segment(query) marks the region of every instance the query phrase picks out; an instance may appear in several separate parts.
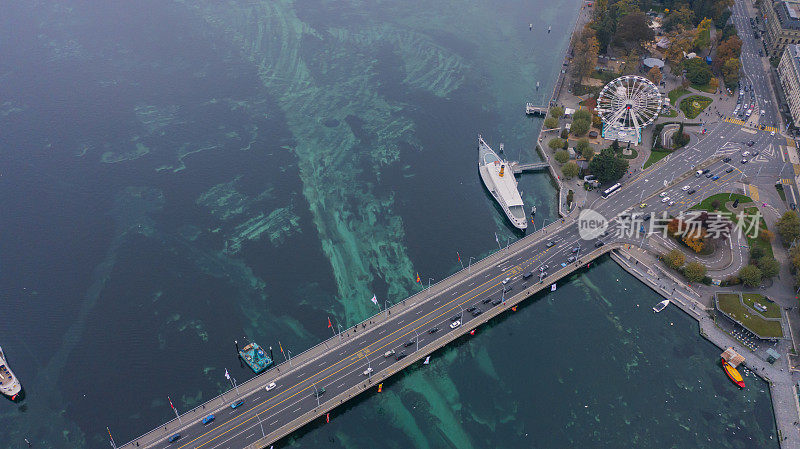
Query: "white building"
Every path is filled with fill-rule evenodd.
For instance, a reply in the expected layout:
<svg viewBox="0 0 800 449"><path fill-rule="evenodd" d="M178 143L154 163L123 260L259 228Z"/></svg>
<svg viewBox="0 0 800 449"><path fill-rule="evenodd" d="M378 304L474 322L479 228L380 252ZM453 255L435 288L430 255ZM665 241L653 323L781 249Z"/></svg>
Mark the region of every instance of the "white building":
<svg viewBox="0 0 800 449"><path fill-rule="evenodd" d="M791 114L793 123L795 127L800 127L800 45L794 44L788 44L785 48L777 69L778 74Z"/></svg>

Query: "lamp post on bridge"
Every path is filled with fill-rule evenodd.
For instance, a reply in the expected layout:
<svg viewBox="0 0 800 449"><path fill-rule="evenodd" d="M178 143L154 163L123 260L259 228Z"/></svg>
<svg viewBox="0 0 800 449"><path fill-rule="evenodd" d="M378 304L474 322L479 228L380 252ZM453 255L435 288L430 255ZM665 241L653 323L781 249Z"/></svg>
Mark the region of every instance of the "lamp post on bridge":
<svg viewBox="0 0 800 449"><path fill-rule="evenodd" d="M389 303L388 298L385 302L384 309L386 313L386 317L388 318L389 314L388 305Z"/></svg>
<svg viewBox="0 0 800 449"><path fill-rule="evenodd" d="M416 351L414 352L418 352L419 350L419 335L416 329L414 329L415 335L416 336L415 340L416 346Z"/></svg>
<svg viewBox="0 0 800 449"><path fill-rule="evenodd" d="M471 261L475 258L471 256L470 255L468 269L468 273L471 273Z"/></svg>
<svg viewBox="0 0 800 449"><path fill-rule="evenodd" d="M256 415L259 422L260 427L262 432L262 437L265 438L265 431L264 431L262 422L260 418L260 414L258 412Z"/></svg>
<svg viewBox="0 0 800 449"><path fill-rule="evenodd" d="M431 281L435 279L432 278L429 278L428 281L428 288L430 288Z"/></svg>
<svg viewBox="0 0 800 449"><path fill-rule="evenodd" d="M290 350L287 349L288 357L288 361L290 365L290 367L292 367L291 358L291 354Z"/></svg>
<svg viewBox="0 0 800 449"><path fill-rule="evenodd" d="M316 383L314 383L313 386L314 386L316 399L317 399L318 407L320 406L320 402L319 395L316 385Z"/></svg>

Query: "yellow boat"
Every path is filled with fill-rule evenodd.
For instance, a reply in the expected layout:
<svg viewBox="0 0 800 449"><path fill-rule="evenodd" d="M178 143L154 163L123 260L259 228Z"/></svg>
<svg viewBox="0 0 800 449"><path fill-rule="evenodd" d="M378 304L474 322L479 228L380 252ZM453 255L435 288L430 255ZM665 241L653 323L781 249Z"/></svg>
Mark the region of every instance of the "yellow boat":
<svg viewBox="0 0 800 449"><path fill-rule="evenodd" d="M723 359L722 360L722 366L726 374L731 381L741 388L745 387L743 380L743 378L736 368L732 366Z"/></svg>

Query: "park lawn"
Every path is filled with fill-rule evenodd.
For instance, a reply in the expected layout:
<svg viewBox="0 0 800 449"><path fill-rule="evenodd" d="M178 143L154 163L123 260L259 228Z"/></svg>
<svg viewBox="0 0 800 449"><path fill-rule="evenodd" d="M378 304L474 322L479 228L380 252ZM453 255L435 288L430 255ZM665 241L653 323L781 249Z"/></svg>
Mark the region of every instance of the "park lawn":
<svg viewBox="0 0 800 449"><path fill-rule="evenodd" d="M710 84L700 85L692 84L692 87L697 90L712 94L716 93L717 88L715 88L709 85Z"/></svg>
<svg viewBox="0 0 800 449"><path fill-rule="evenodd" d="M678 116L678 113L676 109L672 108L669 112L660 114L661 117L673 118Z"/></svg>
<svg viewBox="0 0 800 449"><path fill-rule="evenodd" d="M763 338L783 338L783 333L780 321L772 321L766 320L759 315L755 314L741 303L738 295L728 294L718 294L718 305L721 310L741 323L753 332Z"/></svg>
<svg viewBox="0 0 800 449"><path fill-rule="evenodd" d="M743 293L742 296L744 303L755 310L759 313L768 318L781 318L780 307L775 303L768 300L761 294L749 293ZM760 312L755 309L755 301L768 308L765 312Z"/></svg>
<svg viewBox="0 0 800 449"><path fill-rule="evenodd" d="M671 151L653 150L650 155L650 156L643 166L643 169L647 169L649 166L654 164L665 157L671 153Z"/></svg>
<svg viewBox="0 0 800 449"><path fill-rule="evenodd" d="M714 101L711 98L699 95L693 95L683 99L679 106L687 118L691 119L695 118Z"/></svg>
<svg viewBox="0 0 800 449"><path fill-rule="evenodd" d="M668 97L670 100L670 102L673 107L678 106L674 103L682 96L690 93L690 91L681 87L674 89L668 93Z"/></svg>
<svg viewBox="0 0 800 449"><path fill-rule="evenodd" d="M638 152L635 148L631 147L630 149L631 151L631 155L624 155L623 153L623 149L621 146L616 152L617 156L623 159L630 159L630 160L634 159L638 156Z"/></svg>

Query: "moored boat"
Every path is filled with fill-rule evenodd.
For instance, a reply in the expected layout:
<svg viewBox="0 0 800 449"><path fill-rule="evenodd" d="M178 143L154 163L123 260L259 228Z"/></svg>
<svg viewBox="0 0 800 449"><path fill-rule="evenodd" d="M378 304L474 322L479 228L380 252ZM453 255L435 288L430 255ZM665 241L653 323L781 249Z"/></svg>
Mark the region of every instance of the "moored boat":
<svg viewBox="0 0 800 449"><path fill-rule="evenodd" d="M252 369L254 373L258 374L265 370L273 364L273 361L270 356L266 354L262 348L256 343L250 343L239 351L239 355L246 364Z"/></svg>
<svg viewBox="0 0 800 449"><path fill-rule="evenodd" d="M663 310L668 305L670 301L668 300L663 300L654 306L653 309L654 312L657 313Z"/></svg>
<svg viewBox="0 0 800 449"><path fill-rule="evenodd" d="M478 138L479 160L479 172L483 183L503 210L514 227L524 231L527 227L527 221L523 203L513 172L507 161L501 159L479 134Z"/></svg>
<svg viewBox="0 0 800 449"><path fill-rule="evenodd" d="M10 368L6 357L1 347L0 348L0 393L12 400L16 402L22 400L24 396L21 384Z"/></svg>
<svg viewBox="0 0 800 449"><path fill-rule="evenodd" d="M723 369L730 380L735 384L741 388L745 388L745 383L743 382L743 378L737 369L735 368L723 359L722 360L722 365Z"/></svg>

